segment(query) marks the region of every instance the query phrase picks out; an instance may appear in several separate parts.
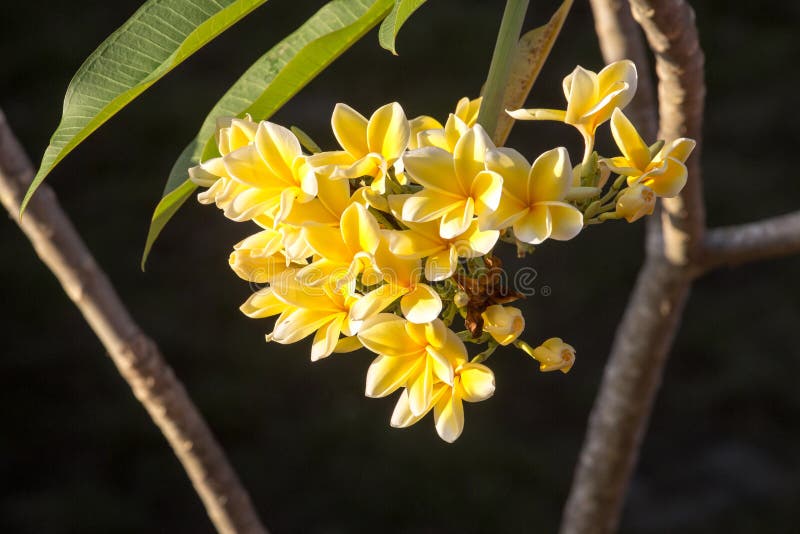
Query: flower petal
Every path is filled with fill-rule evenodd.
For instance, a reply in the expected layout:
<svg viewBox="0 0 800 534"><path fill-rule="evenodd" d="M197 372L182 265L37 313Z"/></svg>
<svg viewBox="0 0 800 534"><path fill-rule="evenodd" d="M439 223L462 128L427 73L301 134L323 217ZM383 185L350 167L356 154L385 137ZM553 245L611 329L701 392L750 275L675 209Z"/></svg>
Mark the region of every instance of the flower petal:
<svg viewBox="0 0 800 534"><path fill-rule="evenodd" d="M255 146L262 159L275 175L290 182L294 182L292 170L295 158L302 155L302 148L296 136L288 129L272 122L262 121L259 125L255 139Z"/></svg>
<svg viewBox="0 0 800 534"><path fill-rule="evenodd" d="M501 198L503 186L503 177L499 174L495 172L486 170L478 173L475 178L472 184L470 193L471 197L475 202L475 211L478 216L482 215L497 209Z"/></svg>
<svg viewBox="0 0 800 534"><path fill-rule="evenodd" d="M428 189L449 195L466 196L466 191L459 190L455 172L453 155L441 148L428 146L404 154L403 161L406 172L418 183Z"/></svg>
<svg viewBox="0 0 800 534"><path fill-rule="evenodd" d="M517 110L506 110L506 113L513 118L517 120L549 120L561 122L565 122L566 114L565 110L545 109L519 109Z"/></svg>
<svg viewBox="0 0 800 534"><path fill-rule="evenodd" d="M459 398L452 387L449 392L444 393L440 400L436 404L434 410L434 419L437 432L442 439L449 443L453 443L461 435L464 425L464 419L463 406L460 396Z"/></svg>
<svg viewBox="0 0 800 534"><path fill-rule="evenodd" d="M410 136L410 126L402 107L396 102L385 105L376 110L369 120L367 128L367 143L369 151L381 154L390 164L399 158L408 145Z"/></svg>
<svg viewBox="0 0 800 534"><path fill-rule="evenodd" d="M430 281L440 281L450 277L456 270L458 263L458 250L452 246L429 256L426 260L424 270L425 278Z"/></svg>
<svg viewBox="0 0 800 534"><path fill-rule="evenodd" d="M359 330L358 337L366 348L375 353L395 357L410 356L424 351L425 347L415 343L408 336L405 328L406 320L390 313L382 313L366 319Z"/></svg>
<svg viewBox="0 0 800 534"><path fill-rule="evenodd" d="M417 222L426 222L433 221L442 217L452 211L457 211L465 205L465 199L446 194L432 190L423 189L409 197L403 204L402 213L402 218L404 221Z"/></svg>
<svg viewBox="0 0 800 534"><path fill-rule="evenodd" d="M543 201L559 201L563 199L571 187L572 175L572 168L567 150L563 147L558 147L542 154L534 161L529 175L528 188L528 205Z"/></svg>
<svg viewBox="0 0 800 534"><path fill-rule="evenodd" d="M688 172L686 166L678 160L670 157L666 161L665 169L661 174L648 176L642 183L649 187L660 197L670 198L678 195L685 185L687 181Z"/></svg>
<svg viewBox="0 0 800 534"><path fill-rule="evenodd" d="M444 213L440 222L440 236L445 239L452 239L464 233L468 228L474 217L475 203L471 197L454 205L452 208Z"/></svg>
<svg viewBox="0 0 800 534"><path fill-rule="evenodd" d="M334 109L331 122L334 135L339 143L345 150L356 158L360 158L366 155L369 151L367 143L367 130L368 122L366 118L351 107L341 103L337 103Z"/></svg>
<svg viewBox="0 0 800 534"><path fill-rule="evenodd" d="M384 310L396 300L408 291L404 288L387 284L375 289L367 293L351 307L351 317L356 320L364 320Z"/></svg>
<svg viewBox="0 0 800 534"><path fill-rule="evenodd" d="M434 289L425 284L417 284L413 290L401 298L401 310L406 319L413 323L420 324L430 322L437 318L442 309L442 302L440 297Z"/></svg>
<svg viewBox="0 0 800 534"><path fill-rule="evenodd" d="M584 221L582 212L577 208L569 203L561 202L544 202L540 205L546 205L549 209L552 228L550 238L562 241L568 240L573 238L582 230Z"/></svg>
<svg viewBox="0 0 800 534"><path fill-rule="evenodd" d="M617 107L612 114L611 119L611 132L618 146L628 161L632 163L634 167L644 172L650 163L651 159L649 148L645 143L630 121Z"/></svg>
<svg viewBox="0 0 800 534"><path fill-rule="evenodd" d="M577 66L573 72L564 79L564 88L568 103L564 121L574 125L579 124L581 118L587 110L591 108L598 96L598 87L596 74L581 67Z"/></svg>
<svg viewBox="0 0 800 534"><path fill-rule="evenodd" d="M465 197L470 194L472 183L477 174L485 169L485 157L487 150L495 147L485 130L477 123L459 139L455 146L453 157L454 166L459 192Z"/></svg>
<svg viewBox="0 0 800 534"><path fill-rule="evenodd" d="M527 214L514 223L513 227L515 235L520 241L534 245L539 244L551 236L552 228L552 223L549 209L547 206L538 204L533 206Z"/></svg>
<svg viewBox="0 0 800 534"><path fill-rule="evenodd" d="M385 356L381 355L377 357L369 367L367 374L365 393L366 397L379 398L387 396L401 387L405 386L411 376L420 372L420 368L424 366L424 358L404 358Z"/></svg>
<svg viewBox="0 0 800 534"><path fill-rule="evenodd" d="M505 147L501 147L488 151L486 155L486 166L488 170L493 171L500 175L503 181L502 186L506 191L503 196L512 195L516 200L523 201L527 198L527 188L528 178L531 166L525 157L520 153L513 149Z"/></svg>
<svg viewBox="0 0 800 534"><path fill-rule="evenodd" d="M317 361L332 354L336 348L344 319L344 314L339 314L332 319L328 324L320 328L316 333L312 342L311 357L311 361Z"/></svg>

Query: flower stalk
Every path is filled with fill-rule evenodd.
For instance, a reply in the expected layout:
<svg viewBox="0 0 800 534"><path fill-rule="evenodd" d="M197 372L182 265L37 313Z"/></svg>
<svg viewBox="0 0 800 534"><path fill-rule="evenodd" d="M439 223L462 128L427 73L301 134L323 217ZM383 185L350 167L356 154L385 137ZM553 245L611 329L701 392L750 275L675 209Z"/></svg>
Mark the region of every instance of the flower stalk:
<svg viewBox="0 0 800 534"><path fill-rule="evenodd" d="M528 6L528 0L507 0L490 66L481 106L478 117L478 123L481 124L490 137L494 138L499 116L503 111L503 101L511 70L514 55L520 35L522 26Z"/></svg>

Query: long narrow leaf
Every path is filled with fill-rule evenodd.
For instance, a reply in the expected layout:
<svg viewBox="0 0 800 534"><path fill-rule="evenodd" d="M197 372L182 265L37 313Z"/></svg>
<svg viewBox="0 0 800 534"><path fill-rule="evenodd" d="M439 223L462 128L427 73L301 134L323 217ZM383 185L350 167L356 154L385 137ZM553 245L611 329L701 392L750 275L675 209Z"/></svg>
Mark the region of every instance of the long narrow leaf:
<svg viewBox="0 0 800 534"><path fill-rule="evenodd" d="M214 155L216 149L213 138L217 118L250 115L255 120L266 120L338 57L384 18L393 4L392 0L333 0L324 6L295 31L256 61L219 101L207 116L194 140L185 148L173 166L161 200L155 209L146 240L142 261L143 268L153 244L168 221L196 188L188 179L188 168Z"/></svg>
<svg viewBox="0 0 800 534"><path fill-rule="evenodd" d="M379 43L385 49L397 56L395 40L402 26L415 11L424 4L426 0L396 0L392 10L381 25L379 32Z"/></svg>
<svg viewBox="0 0 800 534"><path fill-rule="evenodd" d="M561 5L546 24L524 34L520 39L512 65L508 84L505 91L501 113L498 119L495 131L494 140L499 147L504 144L515 121L503 110L510 109L518 109L523 105L533 85L549 55L572 5L573 0L564 0Z"/></svg>
<svg viewBox="0 0 800 534"><path fill-rule="evenodd" d="M34 192L49 173L63 158L100 126L159 79L207 43L267 0L150 0L97 48L77 71L66 92L61 120L46 150L38 171L21 205L23 211Z"/></svg>

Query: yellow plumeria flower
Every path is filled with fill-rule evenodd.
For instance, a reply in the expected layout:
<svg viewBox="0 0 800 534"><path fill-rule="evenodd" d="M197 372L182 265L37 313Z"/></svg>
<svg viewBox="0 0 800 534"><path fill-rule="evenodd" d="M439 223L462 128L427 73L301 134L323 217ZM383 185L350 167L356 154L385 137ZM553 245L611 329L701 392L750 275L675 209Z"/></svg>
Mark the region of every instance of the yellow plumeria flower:
<svg viewBox="0 0 800 534"><path fill-rule="evenodd" d="M308 202L316 196L318 189L316 175L303 154L300 143L291 131L279 125L263 120L259 125L253 143L225 155L222 161L229 176L236 181L257 190L262 195L269 199L270 204L265 211L278 223L289 214L295 202Z"/></svg>
<svg viewBox="0 0 800 534"><path fill-rule="evenodd" d="M319 225L303 227L303 236L310 247L320 258L302 269L299 274L301 280L308 284L317 285L334 275L337 286L354 282L360 273L366 285L373 285L381 280L374 257L381 240L380 228L374 216L361 204L352 203L343 211L339 228Z"/></svg>
<svg viewBox="0 0 800 534"><path fill-rule="evenodd" d="M616 201L615 214L619 217L623 217L629 222L633 222L646 215L651 215L654 211L656 199L656 195L654 191L648 187L642 184L634 184L625 190Z"/></svg>
<svg viewBox="0 0 800 534"><path fill-rule="evenodd" d="M439 233L444 238L453 238L467 231L475 215L482 216L497 208L502 190L503 178L497 173L486 169L484 159L486 152L494 146L486 133L480 125L475 125L459 139L452 154L440 148L426 147L410 152L404 157L405 170L415 181L423 186L423 190L414 194L405 201L402 212L402 220L412 222L440 221Z"/></svg>
<svg viewBox="0 0 800 534"><path fill-rule="evenodd" d="M382 194L386 191L385 181L389 168L396 164L408 146L410 135L410 126L402 107L396 102L380 107L368 120L354 109L342 103L336 104L332 117L333 133L344 151L322 152L309 157L309 161L321 173L333 179L350 179L368 176L373 178L372 189Z"/></svg>
<svg viewBox="0 0 800 534"><path fill-rule="evenodd" d="M629 60L621 60L608 65L598 73L587 70L579 66L563 80L563 88L567 103L567 110L539 109L523 109L507 112L516 120L553 120L567 123L576 127L583 137L586 147L584 162L593 151L595 132L598 126L608 120L615 108L623 108L632 100L637 88L637 74L635 64Z"/></svg>
<svg viewBox="0 0 800 534"><path fill-rule="evenodd" d="M430 129L419 133L417 137L419 147L426 147L431 146L440 148L448 152L453 153L460 138L468 132L471 128L466 123L454 114L450 114L444 127L437 129Z"/></svg>
<svg viewBox="0 0 800 534"><path fill-rule="evenodd" d="M424 269L425 278L431 281L440 281L450 277L456 271L459 257L472 258L485 255L493 248L499 238L499 232L494 230L483 231L479 229L477 220L473 220L464 233L452 238L443 238L440 234L440 224L436 221L421 223L405 222L407 230L388 232L389 251L401 258L408 259L426 258ZM399 216L405 202L411 195L395 195L390 197L389 202L394 216Z"/></svg>
<svg viewBox="0 0 800 534"><path fill-rule="evenodd" d="M571 188L572 169L566 148L561 147L542 153L531 166L517 150L501 148L488 152L486 159L488 168L503 176L503 193L498 208L481 221L482 228L500 230L512 226L517 239L528 244L538 244L549 238L557 240L569 240L576 236L583 227L583 215L576 207L564 201Z"/></svg>
<svg viewBox="0 0 800 534"><path fill-rule="evenodd" d="M464 422L463 401L472 402L478 402L488 399L493 395L495 388L495 380L491 369L482 364L468 362L464 359L457 358L456 367L452 386L443 382L435 384L430 406L422 414L416 415L411 411L409 389L404 390L398 400L391 418L391 426L398 428L403 428L413 425L421 419L433 408L435 427L440 437L449 443L454 442L463 432Z"/></svg>
<svg viewBox="0 0 800 534"><path fill-rule="evenodd" d="M289 259L284 251L283 236L280 232L270 229L265 229L246 238L235 245L229 259L229 265L239 277L247 281L260 284L269 282L292 267L301 267Z"/></svg>
<svg viewBox="0 0 800 534"><path fill-rule="evenodd" d="M517 339L525 327L525 321L520 309L514 307L498 305L491 305L481 314L484 321L483 331L489 333L495 341L501 345L505 346L510 344Z"/></svg>
<svg viewBox="0 0 800 534"><path fill-rule="evenodd" d="M413 150L422 146L439 146L420 142L418 136L430 130L437 130L442 132L447 128L433 117L423 115L410 120L411 134L408 149ZM458 119L458 125L463 124L468 129L476 123L482 100L482 96L471 100L467 97L463 97L457 103L455 112L450 115ZM452 152L452 148L448 151Z"/></svg>
<svg viewBox="0 0 800 534"><path fill-rule="evenodd" d="M213 158L189 169L189 177L197 186L209 188L197 194L198 201L202 204L214 204L221 209L227 218L239 222L254 219L264 214L273 204L269 194L234 180L229 176L221 158L233 151L252 144L259 126L248 117L244 119L228 118L218 120L216 135L218 147L221 157Z"/></svg>
<svg viewBox="0 0 800 534"><path fill-rule="evenodd" d="M438 381L452 386L454 379L454 367L452 362L466 360L467 352L462 341L438 319L424 325L412 323L393 314L379 314L363 322L358 333L359 339L366 348L378 355L369 368L367 375L366 395L370 397L384 397L403 387L407 387L409 392L409 410L415 415L422 415L429 409L433 401L434 385Z"/></svg>
<svg viewBox="0 0 800 534"><path fill-rule="evenodd" d="M695 141L687 138L679 138L664 146L655 156L651 156L650 150L632 124L620 109L614 109L611 121L611 131L617 145L622 152L623 156L603 160L612 172L627 176L628 185L640 183L651 189L660 197L672 197L677 195L685 185L687 180L687 170L684 163L695 147Z"/></svg>
<svg viewBox="0 0 800 534"><path fill-rule="evenodd" d="M442 309L442 301L435 289L419 281L423 273L419 259L404 259L392 253L388 248L387 237L388 231L383 231L384 236L375 256L377 266L383 278L384 284L366 293L353 308L353 317L358 320L364 320L384 310L399 298L401 311L406 319L413 323L422 324L434 321L439 315Z"/></svg>
<svg viewBox="0 0 800 534"><path fill-rule="evenodd" d="M360 297L347 285L337 288L328 283L317 287L310 287L299 282L290 271L271 285L272 292L270 298L282 302L287 306L276 321L273 331L267 335L267 341L273 341L283 344L291 344L307 337L316 331L312 343L311 360L316 361L326 357L334 352L340 340L340 335L352 336L357 333L361 323L352 318L351 309Z"/></svg>
<svg viewBox="0 0 800 534"><path fill-rule="evenodd" d="M575 362L575 350L572 346L567 344L560 338L554 337L547 340L539 346L535 348L530 347L527 343L521 342L517 344L521 349L540 363L540 371L545 372L559 370L565 373L569 372Z"/></svg>

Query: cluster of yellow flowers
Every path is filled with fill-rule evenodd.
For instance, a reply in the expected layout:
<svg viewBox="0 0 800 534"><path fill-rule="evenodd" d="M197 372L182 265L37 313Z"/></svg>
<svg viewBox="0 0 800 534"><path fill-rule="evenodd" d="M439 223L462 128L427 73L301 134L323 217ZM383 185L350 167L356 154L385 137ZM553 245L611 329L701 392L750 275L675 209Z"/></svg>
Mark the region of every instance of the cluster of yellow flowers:
<svg viewBox="0 0 800 534"><path fill-rule="evenodd" d="M554 148L530 162L516 150L495 146L477 120L481 100L463 98L443 125L427 115L408 120L399 103L383 105L368 118L342 103L333 110L332 128L341 150L322 152L303 134L266 121L256 123L247 118L222 120L217 133L219 156L189 170L194 183L208 188L197 197L204 204L215 203L230 220L255 222L262 229L234 246L229 265L243 280L264 285L240 307L251 318L278 316L268 341L293 343L312 335L311 360L364 347L378 355L367 371L366 396L382 398L402 388L390 425L408 427L433 410L437 433L449 443L458 438L464 426L463 402L483 401L495 392L494 373L483 362L498 345L514 344L539 362L541 371L568 371L574 363L574 349L559 338L551 338L535 348L518 339L526 324L519 309L505 305L522 296L503 284L502 263L492 252L498 241L516 243L522 248L549 240L571 240L587 225L618 217L631 221L652 212L656 196L675 196L687 181L684 163L694 145L688 138L648 146L622 112L636 90L636 70L630 61L620 61L595 74L580 67L564 79L567 110L528 109L510 112L515 119L554 119L577 127L587 144L582 162L573 168L566 148ZM593 150L596 127L608 120L622 156L601 158ZM485 350L470 359L465 342L487 345ZM457 333L452 328L457 317L463 318L465 329ZM611 172L620 176L603 192Z"/></svg>

